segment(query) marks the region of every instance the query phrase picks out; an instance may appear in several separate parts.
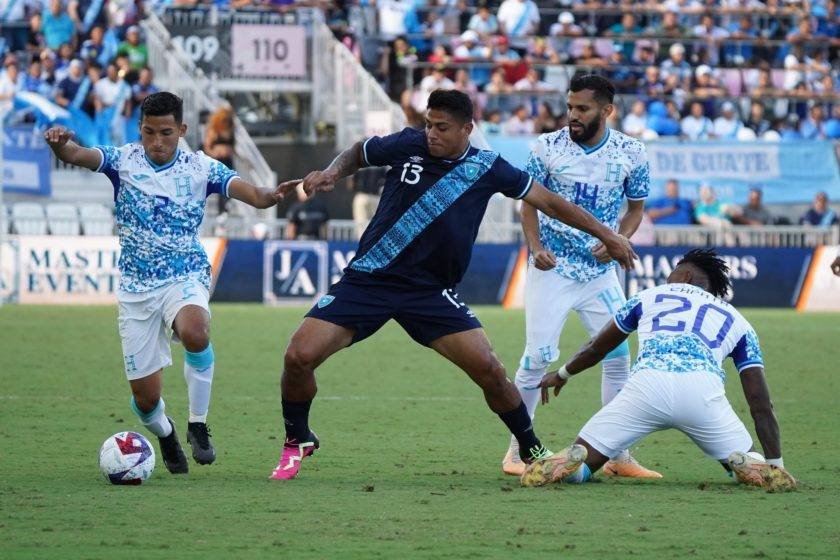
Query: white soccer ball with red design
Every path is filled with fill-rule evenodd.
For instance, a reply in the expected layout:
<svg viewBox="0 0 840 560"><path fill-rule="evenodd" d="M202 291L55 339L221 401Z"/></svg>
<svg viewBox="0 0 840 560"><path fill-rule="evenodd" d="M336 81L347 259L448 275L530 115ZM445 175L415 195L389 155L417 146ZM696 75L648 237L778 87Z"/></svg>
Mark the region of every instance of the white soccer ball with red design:
<svg viewBox="0 0 840 560"><path fill-rule="evenodd" d="M106 439L100 448L99 457L100 470L106 479L113 484L122 485L138 485L150 478L155 466L155 456L154 449L146 437L136 432L120 432Z"/></svg>

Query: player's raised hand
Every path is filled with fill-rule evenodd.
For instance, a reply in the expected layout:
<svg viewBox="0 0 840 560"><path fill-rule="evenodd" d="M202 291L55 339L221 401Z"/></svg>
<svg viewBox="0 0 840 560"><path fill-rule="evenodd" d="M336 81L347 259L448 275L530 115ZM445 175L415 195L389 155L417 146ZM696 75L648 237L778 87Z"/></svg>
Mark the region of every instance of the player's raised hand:
<svg viewBox="0 0 840 560"><path fill-rule="evenodd" d="M567 383L567 379L564 379L559 376L557 371L549 372L544 375L538 386L541 388L541 404L548 404L549 400L549 388L554 386L554 396L557 396L562 388Z"/></svg>
<svg viewBox="0 0 840 560"><path fill-rule="evenodd" d="M625 270L629 270L633 268L634 262L638 257L634 250L629 240L623 235L615 233L605 240L603 244L608 255L613 259L619 262L620 266Z"/></svg>
<svg viewBox="0 0 840 560"><path fill-rule="evenodd" d="M289 194L294 193L298 185L304 180L300 179L295 179L293 180L286 181L277 186L275 190L275 197L278 201L278 202L288 196Z"/></svg>
<svg viewBox="0 0 840 560"><path fill-rule="evenodd" d="M44 134L45 141L52 148L57 148L64 145L73 137L73 133L65 127L59 126L49 128Z"/></svg>
<svg viewBox="0 0 840 560"><path fill-rule="evenodd" d="M831 265L831 269L835 276L840 276L840 255L838 255Z"/></svg>
<svg viewBox="0 0 840 560"><path fill-rule="evenodd" d="M543 248L534 252L533 254L535 267L540 270L544 271L553 270L556 266L556 259L553 253Z"/></svg>

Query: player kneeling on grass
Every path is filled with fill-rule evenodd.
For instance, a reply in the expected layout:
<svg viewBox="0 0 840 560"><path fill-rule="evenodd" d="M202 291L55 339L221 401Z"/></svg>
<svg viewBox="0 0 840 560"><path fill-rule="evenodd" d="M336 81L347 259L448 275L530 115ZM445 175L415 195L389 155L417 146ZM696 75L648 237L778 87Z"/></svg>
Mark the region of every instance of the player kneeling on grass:
<svg viewBox="0 0 840 560"><path fill-rule="evenodd" d="M595 365L636 330L639 336L639 352L629 380L620 393L589 420L580 432L570 454L584 462L574 474L564 479L568 482L585 482L617 452L627 448L654 431L672 428L682 431L708 455L719 461L739 481L771 491L794 490L796 482L783 467L778 423L774 414L764 374L762 355L755 331L736 309L721 299L731 288L727 264L712 250L693 250L686 254L670 275L667 284L643 291L631 298L605 327L557 372L545 374L540 384L543 404L548 404L550 386L556 396L571 376ZM725 396L722 361L731 356L739 372L744 391L767 461L754 451L752 438Z"/></svg>
<svg viewBox="0 0 840 560"><path fill-rule="evenodd" d="M198 237L206 199L212 193L235 198L258 208L267 208L277 204L274 189L258 188L244 181L225 165L203 154L181 151L178 146L188 127L182 120L182 99L167 91L149 95L141 105L140 143L119 147L101 146L91 149L82 147L70 140L73 132L61 127L50 128L45 134L46 141L58 158L65 162L105 174L113 184L116 220L120 243L119 327L126 373L132 392L131 407L146 427L159 438L164 463L171 473L188 473L188 463L161 397L162 368L172 365L168 329L185 347L184 374L188 385L189 405L188 440L197 464L211 464L216 457L206 422L214 368L214 351L209 339L210 323L209 302L210 264Z"/></svg>

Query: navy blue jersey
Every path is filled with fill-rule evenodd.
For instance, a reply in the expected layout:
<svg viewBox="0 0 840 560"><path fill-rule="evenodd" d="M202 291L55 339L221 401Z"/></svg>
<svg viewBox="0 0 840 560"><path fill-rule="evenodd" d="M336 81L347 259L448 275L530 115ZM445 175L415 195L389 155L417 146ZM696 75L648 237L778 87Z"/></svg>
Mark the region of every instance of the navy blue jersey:
<svg viewBox="0 0 840 560"><path fill-rule="evenodd" d="M489 200L497 192L513 198L523 198L533 184L530 176L506 162L498 153L469 147L461 157L453 161L436 158L430 155L424 132L406 127L403 131L384 137L370 137L364 144L365 164L372 166L390 166L377 210L360 240L358 250L345 273L354 277L367 276L419 286L450 288L458 283L468 267L474 242Z"/></svg>

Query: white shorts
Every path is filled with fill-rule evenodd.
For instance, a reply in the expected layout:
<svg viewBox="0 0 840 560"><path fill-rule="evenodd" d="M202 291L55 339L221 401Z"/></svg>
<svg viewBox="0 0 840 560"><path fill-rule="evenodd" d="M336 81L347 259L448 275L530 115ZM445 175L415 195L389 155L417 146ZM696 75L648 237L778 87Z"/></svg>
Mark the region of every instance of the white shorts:
<svg viewBox="0 0 840 560"><path fill-rule="evenodd" d="M130 380L140 379L172 364L170 340L177 340L177 336L172 332L173 323L178 312L187 305L195 305L204 309L209 313L209 292L199 281L186 280L164 286L148 292L134 293L121 291L117 293L119 308L118 322L122 345L126 376Z"/></svg>
<svg viewBox="0 0 840 560"><path fill-rule="evenodd" d="M553 270L542 271L529 264L525 285L526 345L520 365L524 370L538 370L546 367L559 358L558 342L569 312L576 311L590 336L595 336L627 300L614 269L589 282L581 282L561 276ZM629 351L627 345L621 345L609 356L626 355Z"/></svg>
<svg viewBox="0 0 840 560"><path fill-rule="evenodd" d="M751 436L732 408L725 395L723 381L716 375L705 372L679 373L640 371L632 375L619 394L588 421L580 432L580 437L605 456L612 457L654 431L672 428L682 431L698 445L705 454L717 460L724 460L734 451L749 452L753 444Z"/></svg>

